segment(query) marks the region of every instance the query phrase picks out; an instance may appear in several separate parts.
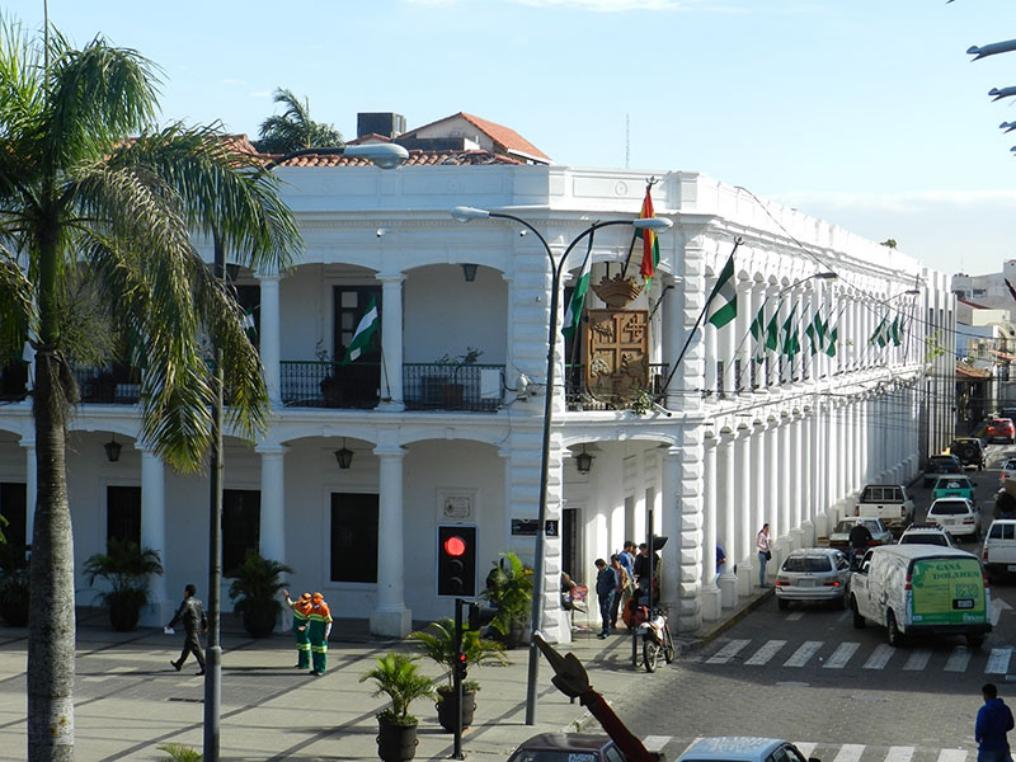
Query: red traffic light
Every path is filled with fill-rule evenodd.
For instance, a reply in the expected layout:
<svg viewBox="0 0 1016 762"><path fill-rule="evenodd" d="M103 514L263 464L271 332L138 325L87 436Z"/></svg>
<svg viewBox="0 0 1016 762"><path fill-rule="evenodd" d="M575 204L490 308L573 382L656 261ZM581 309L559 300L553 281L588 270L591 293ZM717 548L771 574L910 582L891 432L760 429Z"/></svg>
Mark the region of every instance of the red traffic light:
<svg viewBox="0 0 1016 762"><path fill-rule="evenodd" d="M445 539L443 545L444 552L449 556L457 558L463 556L466 552L467 547L464 539L456 534Z"/></svg>

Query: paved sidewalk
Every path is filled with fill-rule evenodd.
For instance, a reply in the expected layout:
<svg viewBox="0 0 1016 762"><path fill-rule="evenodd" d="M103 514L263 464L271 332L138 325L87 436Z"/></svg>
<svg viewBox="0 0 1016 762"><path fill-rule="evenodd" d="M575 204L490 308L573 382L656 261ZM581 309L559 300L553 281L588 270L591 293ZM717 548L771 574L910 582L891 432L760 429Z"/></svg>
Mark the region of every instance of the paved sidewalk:
<svg viewBox="0 0 1016 762"><path fill-rule="evenodd" d="M295 651L288 636L255 641L235 632L225 634L222 724L222 758L237 760L324 759L376 759L376 713L386 705L384 697L373 697L370 684L357 682L376 656L392 649L412 651L409 643L369 641L332 643L328 675L319 679L294 670ZM146 760L166 758L156 747L169 741L201 747L203 679L195 676L196 667L189 664L178 674L167 662L178 655L181 638L150 629L119 635L98 626L79 629L76 698L77 760ZM578 729L589 716L551 686L549 665L541 661L537 727L524 725L524 710L527 650L510 651L511 665L473 668L469 676L481 682L475 724L463 737L468 758L504 760L518 743L534 733ZM0 628L0 760L17 760L25 757L25 631ZM631 668L631 638L621 634L600 642L590 631L580 630L570 648L588 666L593 684L609 698L618 698L654 677ZM453 738L436 723L436 710L428 701L418 701L411 709L421 719L417 760L448 758ZM442 674L429 660L420 659L424 671L435 678Z"/></svg>

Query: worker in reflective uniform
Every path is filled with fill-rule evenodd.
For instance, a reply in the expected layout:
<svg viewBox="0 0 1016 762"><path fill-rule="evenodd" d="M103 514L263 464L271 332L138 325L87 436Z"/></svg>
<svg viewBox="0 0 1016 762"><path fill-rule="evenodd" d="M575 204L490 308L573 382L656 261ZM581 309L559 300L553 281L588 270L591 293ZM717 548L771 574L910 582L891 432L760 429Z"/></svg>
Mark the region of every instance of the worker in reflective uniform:
<svg viewBox="0 0 1016 762"><path fill-rule="evenodd" d="M327 641L333 622L329 608L321 593L315 591L311 598L311 605L308 615L308 626L313 665L310 673L320 676L325 674L327 662Z"/></svg>
<svg viewBox="0 0 1016 762"><path fill-rule="evenodd" d="M311 660L311 649L309 635L309 623L308 616L312 607L311 594L306 592L301 595L296 601L291 600L288 590L283 590L286 603L293 611L293 631L295 636L298 655L298 661L296 668L305 670L310 668Z"/></svg>

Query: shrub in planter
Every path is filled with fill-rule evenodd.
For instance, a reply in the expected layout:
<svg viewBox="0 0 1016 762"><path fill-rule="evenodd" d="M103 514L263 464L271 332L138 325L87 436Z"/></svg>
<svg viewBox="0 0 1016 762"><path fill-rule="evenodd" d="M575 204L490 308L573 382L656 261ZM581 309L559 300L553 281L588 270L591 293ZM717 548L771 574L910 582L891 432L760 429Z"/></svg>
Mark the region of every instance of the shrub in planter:
<svg viewBox="0 0 1016 762"><path fill-rule="evenodd" d="M241 615L244 626L248 633L255 638L267 637L271 635L282 607L277 597L284 584L280 579L280 575L292 573L292 569L286 565L270 559L265 559L255 551L250 551L237 571L229 590L230 598L235 601L233 610Z"/></svg>
<svg viewBox="0 0 1016 762"><path fill-rule="evenodd" d="M496 562L486 581L486 589L483 595L492 606L497 609L497 613L491 623L491 628L508 649L515 648L522 642L530 616L533 586L533 568L524 565L515 552L507 552Z"/></svg>
<svg viewBox="0 0 1016 762"><path fill-rule="evenodd" d="M431 680L418 672L418 667L414 658L391 652L377 658L375 668L360 677L360 681L373 680L377 688L374 695L386 694L392 702L391 706L378 714L379 732L377 739L379 758L387 762L405 762L414 758L417 741L416 734L418 719L407 712L412 700L432 696L434 688Z"/></svg>
<svg viewBox="0 0 1016 762"><path fill-rule="evenodd" d="M136 628L141 610L148 602L148 577L153 574L162 574L163 570L158 552L150 548L139 548L138 544L130 541L114 539L109 541L107 554L94 554L85 562L84 571L89 578L89 585L94 585L96 578L106 580L112 588L98 596L109 609L111 625L115 631L129 631Z"/></svg>
<svg viewBox="0 0 1016 762"><path fill-rule="evenodd" d="M12 627L22 627L27 626L30 608L28 560L26 558L27 545L0 544L0 620Z"/></svg>
<svg viewBox="0 0 1016 762"><path fill-rule="evenodd" d="M456 655L453 620L449 618L432 623L424 630L410 633L409 638L417 642L426 655L447 671L447 683L437 687L437 705L439 722L446 731L454 733L458 708L458 697L454 690L453 674L456 662ZM482 638L479 631L464 627L462 638L462 650L470 667L487 663L506 664L507 660L500 643ZM480 686L474 681L466 681L463 685L463 728L471 726L475 705L475 695Z"/></svg>

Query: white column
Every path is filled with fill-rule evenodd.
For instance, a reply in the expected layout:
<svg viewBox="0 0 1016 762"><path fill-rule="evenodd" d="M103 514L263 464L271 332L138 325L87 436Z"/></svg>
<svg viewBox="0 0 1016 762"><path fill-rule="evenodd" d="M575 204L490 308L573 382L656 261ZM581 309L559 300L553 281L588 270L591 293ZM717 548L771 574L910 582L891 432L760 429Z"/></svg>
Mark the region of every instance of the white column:
<svg viewBox="0 0 1016 762"><path fill-rule="evenodd" d="M818 461L818 448L815 436L815 426L816 414L811 408L806 407L800 424L802 428L801 444L802 456L801 462L803 475L802 484L802 543L806 546L814 546L815 538L815 507L818 484L818 476L815 465Z"/></svg>
<svg viewBox="0 0 1016 762"><path fill-rule="evenodd" d="M679 495L681 488L681 447L671 446L662 451L660 511L662 511L661 533L671 539L661 553L662 570L661 593L664 602L672 612L677 613L679 604L680 574L680 535L682 528Z"/></svg>
<svg viewBox="0 0 1016 762"><path fill-rule="evenodd" d="M758 577L758 569L757 552L755 548L754 539L766 519L767 481L765 467L765 455L767 443L765 422L760 417L753 421L752 429L751 462L751 497L750 501L751 513L748 529L748 540L747 549L750 572L749 584L753 586Z"/></svg>
<svg viewBox="0 0 1016 762"><path fill-rule="evenodd" d="M751 449L752 427L742 421L738 428L736 445L738 470L735 509L735 522L736 550L728 547L728 555L732 564L737 563L737 595L745 595L750 593L751 586L752 532L753 523L751 506L756 494L752 490L752 470Z"/></svg>
<svg viewBox="0 0 1016 762"><path fill-rule="evenodd" d="M34 541L34 521L37 498L37 471L35 439L21 438L20 445L25 449L25 472L26 494L25 541L30 547Z"/></svg>
<svg viewBox="0 0 1016 762"><path fill-rule="evenodd" d="M779 466L779 419L771 414L767 420L767 427L765 431L765 453L766 457L765 478L765 510L757 532L765 522L770 525L770 537L775 539L783 528L780 523L779 508L779 482L781 476Z"/></svg>
<svg viewBox="0 0 1016 762"><path fill-rule="evenodd" d="M790 438L790 452L791 464L788 464L788 470L797 477L791 477L791 482L788 486L790 493L790 506L792 513L790 539L792 548L801 548L804 540L802 531L804 502L804 488L809 476L807 470L802 470L803 458L802 454L803 444L803 423L799 411L795 410L789 422Z"/></svg>
<svg viewBox="0 0 1016 762"><path fill-rule="evenodd" d="M733 571L733 566L737 562L736 545L735 504L737 496L735 492L735 454L734 433L727 427L721 433L722 446L723 516L723 546L727 560L724 566L724 570L718 582L721 592L721 599L723 608L730 608L736 605L737 597L736 585L737 581ZM706 552L711 548L707 547Z"/></svg>
<svg viewBox="0 0 1016 762"><path fill-rule="evenodd" d="M765 368L764 363L760 364L755 362L755 354L756 344L753 337L749 337L750 346L748 355L749 359L748 382L750 384L753 372L758 382L755 391L765 392L765 381L764 376ZM766 284L762 282L755 284L751 290L752 300L751 298L752 310L748 317L749 321L754 320L764 302L767 306L765 315L768 320L771 304L766 301Z"/></svg>
<svg viewBox="0 0 1016 762"><path fill-rule="evenodd" d="M707 431L704 444L703 495L705 499L705 505L702 576L702 619L713 621L720 617L721 605L720 591L716 584L715 550L717 534L717 442L712 433Z"/></svg>
<svg viewBox="0 0 1016 762"><path fill-rule="evenodd" d="M680 308L678 286L664 290L663 298L663 334L662 338L664 359L670 363L675 362L681 351L683 334L681 327L682 312ZM676 373L667 389L666 399L665 403L668 409L679 409L683 406L681 389L680 376Z"/></svg>
<svg viewBox="0 0 1016 762"><path fill-rule="evenodd" d="M717 373L718 343L717 330L711 323L703 322L702 329L705 348L705 376L703 389L712 393L708 399L714 402L717 397ZM706 298L711 291L716 279L708 276L704 278Z"/></svg>
<svg viewBox="0 0 1016 762"><path fill-rule="evenodd" d="M739 384L742 394L750 392L750 365L753 352L753 340L748 331L749 325L754 316L752 297L752 281L748 278L738 282L737 292L738 306L736 319L731 327L734 333L733 343L735 347L733 365L735 373L734 380L735 389ZM739 366L740 372L739 378L736 373Z"/></svg>
<svg viewBox="0 0 1016 762"><path fill-rule="evenodd" d="M779 445L778 495L779 515L779 536L774 533L776 552L772 555L781 563L785 557L790 541L790 532L793 527L791 505L791 464L792 455L791 444L791 429L789 415L785 410L781 415L781 422L778 429Z"/></svg>
<svg viewBox="0 0 1016 762"><path fill-rule="evenodd" d="M286 563L286 543L284 459L287 448L281 445L261 445L255 449L260 456L261 465L260 486L260 553L264 558Z"/></svg>
<svg viewBox="0 0 1016 762"><path fill-rule="evenodd" d="M260 314L259 333L260 356L265 375L265 381L270 402L274 406L282 406L280 362L280 278L278 274L258 274L260 285Z"/></svg>
<svg viewBox="0 0 1016 762"><path fill-rule="evenodd" d="M158 552L164 568L169 569L171 565L166 546L165 481L164 464L153 450L140 447L141 451L141 546ZM168 599L165 575L150 575L149 580L149 604L142 613L142 623L148 626L165 625L169 620L169 610L171 603Z"/></svg>
<svg viewBox="0 0 1016 762"><path fill-rule="evenodd" d="M376 278L382 282L382 334L381 338L382 350L381 394L382 402L379 407L394 410L404 410L403 373L403 309L402 286L405 277L403 273L379 274Z"/></svg>
<svg viewBox="0 0 1016 762"><path fill-rule="evenodd" d="M405 606L404 593L404 547L403 466L405 451L398 445L389 444L376 447L374 451L379 460L379 480L378 573L376 606L370 615L370 631L374 634L401 638L406 636L411 628L411 611Z"/></svg>

